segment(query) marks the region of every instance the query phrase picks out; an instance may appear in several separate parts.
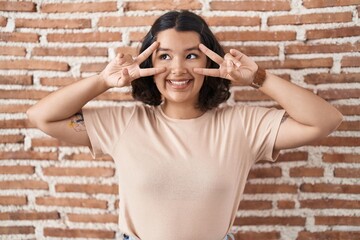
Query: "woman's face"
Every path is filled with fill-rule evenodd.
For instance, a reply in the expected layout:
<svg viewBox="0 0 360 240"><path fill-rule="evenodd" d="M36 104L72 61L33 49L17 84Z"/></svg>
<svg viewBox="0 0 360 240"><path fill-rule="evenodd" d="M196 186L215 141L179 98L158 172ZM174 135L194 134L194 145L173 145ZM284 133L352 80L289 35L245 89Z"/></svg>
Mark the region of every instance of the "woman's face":
<svg viewBox="0 0 360 240"><path fill-rule="evenodd" d="M157 40L160 43L158 49L152 54L152 62L154 67L167 67L165 72L154 76L155 84L167 103L173 102L174 103L190 104L194 106L197 104L200 90L204 81L204 76L193 72L193 68L199 67L201 68L206 67L207 59L206 55L199 50L200 38L199 34L193 31L180 32L173 29L168 29L158 33Z"/></svg>

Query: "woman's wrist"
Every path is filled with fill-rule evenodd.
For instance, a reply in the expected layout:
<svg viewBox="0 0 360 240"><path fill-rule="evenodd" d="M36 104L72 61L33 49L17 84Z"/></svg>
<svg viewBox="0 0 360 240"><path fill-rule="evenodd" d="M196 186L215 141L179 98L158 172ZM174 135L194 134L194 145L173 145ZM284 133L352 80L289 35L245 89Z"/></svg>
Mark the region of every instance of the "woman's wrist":
<svg viewBox="0 0 360 240"><path fill-rule="evenodd" d="M256 72L253 80L250 85L252 87L256 89L258 89L262 86L266 79L266 70L260 67L259 66Z"/></svg>

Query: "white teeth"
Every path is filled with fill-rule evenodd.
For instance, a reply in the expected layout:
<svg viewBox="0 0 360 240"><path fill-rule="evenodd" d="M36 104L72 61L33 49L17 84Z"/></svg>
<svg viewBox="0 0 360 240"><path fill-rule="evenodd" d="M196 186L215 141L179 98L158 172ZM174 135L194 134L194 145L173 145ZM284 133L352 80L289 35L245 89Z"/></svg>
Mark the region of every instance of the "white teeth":
<svg viewBox="0 0 360 240"><path fill-rule="evenodd" d="M191 80L179 81L171 81L170 79L171 84L179 86L185 85Z"/></svg>

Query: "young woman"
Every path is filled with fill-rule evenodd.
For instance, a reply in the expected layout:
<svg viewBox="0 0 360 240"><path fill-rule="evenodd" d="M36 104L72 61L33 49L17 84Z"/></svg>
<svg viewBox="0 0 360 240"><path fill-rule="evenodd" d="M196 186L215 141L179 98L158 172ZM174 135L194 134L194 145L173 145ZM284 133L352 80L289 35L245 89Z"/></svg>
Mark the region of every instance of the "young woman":
<svg viewBox="0 0 360 240"><path fill-rule="evenodd" d="M115 161L119 177L120 200L119 226L126 239L157 240L217 240L234 238L229 231L234 221L250 168L258 160L276 160L279 150L301 146L325 137L337 128L343 116L327 102L308 91L259 68L249 57L234 49L225 54L204 20L198 16L187 11L177 12L173 11L160 16L144 39L139 56L133 58L129 55L120 54L98 75L76 82L49 95L30 108L27 113L31 122L49 135L68 142L89 146L93 155L110 154ZM229 98L230 82L253 86L269 96L282 106L283 110L245 106L218 106ZM146 103L128 107L82 108L86 103L112 87L122 87L131 84L134 98Z"/></svg>

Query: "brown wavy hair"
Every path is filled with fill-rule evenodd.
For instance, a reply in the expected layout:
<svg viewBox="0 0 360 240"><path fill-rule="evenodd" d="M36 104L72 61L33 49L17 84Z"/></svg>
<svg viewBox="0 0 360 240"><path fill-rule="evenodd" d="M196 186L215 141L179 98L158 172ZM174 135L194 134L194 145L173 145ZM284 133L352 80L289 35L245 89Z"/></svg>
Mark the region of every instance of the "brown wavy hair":
<svg viewBox="0 0 360 240"><path fill-rule="evenodd" d="M193 31L199 33L201 43L222 57L225 55L224 51L207 24L200 16L188 11L170 11L158 18L154 23L149 31L144 38L140 49L140 53L149 47L156 39L158 33L168 29L174 29L177 31ZM205 76L204 82L199 93L199 98L197 106L200 110L205 111L213 108L226 101L230 96L230 82L229 80L217 77ZM131 82L133 99L139 100L146 104L156 106L160 105L162 101L162 97L154 81L154 76L142 77ZM142 68L152 68L152 63L151 56L139 65ZM207 68L219 68L219 65L208 58Z"/></svg>

